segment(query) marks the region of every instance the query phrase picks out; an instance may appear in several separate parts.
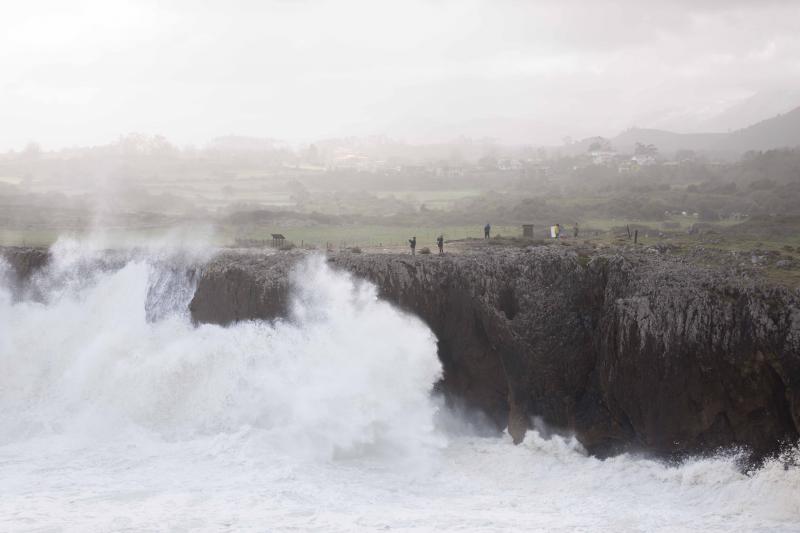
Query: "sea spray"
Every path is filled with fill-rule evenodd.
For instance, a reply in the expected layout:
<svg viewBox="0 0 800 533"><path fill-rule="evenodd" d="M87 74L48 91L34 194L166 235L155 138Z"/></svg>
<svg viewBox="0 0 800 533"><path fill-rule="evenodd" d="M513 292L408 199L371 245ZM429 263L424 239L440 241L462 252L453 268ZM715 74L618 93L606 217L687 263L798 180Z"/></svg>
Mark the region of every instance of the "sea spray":
<svg viewBox="0 0 800 533"><path fill-rule="evenodd" d="M184 305L193 290L195 259L139 249L111 254L64 241L53 250L53 260L35 282L39 295L14 302L7 291L0 290L0 530L58 529L75 530L301 530L346 531L379 529L489 531L796 531L800 518L800 470L773 460L749 476L740 472L734 456L689 459L676 466L625 454L604 461L587 455L576 439L530 431L522 445L514 446L509 437L481 438L462 430L446 439L434 425L437 403L430 389L441 373L433 336L421 322L378 300L373 286L330 270L320 257L301 263L293 274L291 315L273 323L254 321L224 327L192 324Z"/></svg>
<svg viewBox="0 0 800 533"><path fill-rule="evenodd" d="M402 455L442 443L432 427L436 406L429 394L441 371L432 334L419 320L403 314L377 299L374 288L333 272L317 257L302 265L293 279L297 295L291 316L274 323L246 322L226 328L210 325L192 326L185 311L192 280L160 262L136 258L115 269L91 256L75 257L72 247L63 256L56 248L50 272L53 290L46 295L46 303L25 300L12 307L4 300L3 315L9 318L8 335L0 355L0 399L3 440L45 431L115 435L130 423L174 440L247 428L261 433L259 439L278 450L322 458L362 453ZM70 277L63 271L70 266L82 272Z"/></svg>

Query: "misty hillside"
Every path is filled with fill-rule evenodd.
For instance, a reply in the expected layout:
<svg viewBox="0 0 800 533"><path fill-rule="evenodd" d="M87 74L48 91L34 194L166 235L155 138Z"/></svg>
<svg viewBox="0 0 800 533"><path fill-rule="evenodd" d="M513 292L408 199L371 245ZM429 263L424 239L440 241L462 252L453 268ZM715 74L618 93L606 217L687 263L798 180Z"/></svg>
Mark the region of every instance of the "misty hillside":
<svg viewBox="0 0 800 533"><path fill-rule="evenodd" d="M672 153L681 149L688 149L720 155L736 156L749 150L765 150L800 146L800 106L789 112L763 121L748 127L728 133L697 133L683 134L654 129L632 128L611 139L612 144L618 151L631 152L637 143L656 145L662 153Z"/></svg>
<svg viewBox="0 0 800 533"><path fill-rule="evenodd" d="M743 151L752 150L766 150L776 148L795 147L800 145L800 106L789 112L758 123L746 128L732 132L723 139L720 147L729 150Z"/></svg>
<svg viewBox="0 0 800 533"><path fill-rule="evenodd" d="M761 91L724 110L720 113L701 122L689 131L696 132L731 132L748 127L770 117L778 116L797 106L800 101L800 89L796 88L788 89L785 88Z"/></svg>
<svg viewBox="0 0 800 533"><path fill-rule="evenodd" d="M611 143L618 151L627 152L633 152L637 143L648 144L653 144L663 153L673 153L678 150L685 149L708 152L723 151L718 148L729 134L721 133L698 133L684 134L655 129L637 128L632 128L611 139Z"/></svg>

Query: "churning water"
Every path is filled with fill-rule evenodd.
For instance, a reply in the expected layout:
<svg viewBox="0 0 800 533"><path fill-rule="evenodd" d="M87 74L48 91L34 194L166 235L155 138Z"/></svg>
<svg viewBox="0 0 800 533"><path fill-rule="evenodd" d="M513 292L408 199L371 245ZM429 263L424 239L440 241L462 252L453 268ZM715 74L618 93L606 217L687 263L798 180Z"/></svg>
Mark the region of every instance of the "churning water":
<svg viewBox="0 0 800 533"><path fill-rule="evenodd" d="M424 324L377 300L374 287L330 271L320 259L311 259L298 268L292 316L285 321L241 323L227 328L209 325L193 326L185 311L193 292L192 278L179 265L182 258L139 252L104 260L68 241L54 247L54 260L19 301L5 285L0 291L0 531L273 530L277 531L432 530L491 531L800 531L800 472L775 460L750 476L740 473L732 457L691 460L674 468L646 459L623 456L603 461L588 457L574 440L530 434L522 446L513 446L509 439L446 433L439 422L448 415L430 391L441 374L434 337Z"/></svg>

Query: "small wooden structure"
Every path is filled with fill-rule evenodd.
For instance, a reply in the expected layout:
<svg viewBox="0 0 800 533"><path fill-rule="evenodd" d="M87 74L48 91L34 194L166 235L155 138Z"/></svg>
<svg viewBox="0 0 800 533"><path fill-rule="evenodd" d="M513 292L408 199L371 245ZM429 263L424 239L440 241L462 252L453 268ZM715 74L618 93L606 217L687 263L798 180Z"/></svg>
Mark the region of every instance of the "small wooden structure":
<svg viewBox="0 0 800 533"><path fill-rule="evenodd" d="M281 234L277 233L275 234L271 234L272 238L272 245L274 248L278 248L282 247L285 243L285 237Z"/></svg>
<svg viewBox="0 0 800 533"><path fill-rule="evenodd" d="M522 225L523 231L523 237L528 238L533 238L534 236L534 225L532 224L524 224Z"/></svg>

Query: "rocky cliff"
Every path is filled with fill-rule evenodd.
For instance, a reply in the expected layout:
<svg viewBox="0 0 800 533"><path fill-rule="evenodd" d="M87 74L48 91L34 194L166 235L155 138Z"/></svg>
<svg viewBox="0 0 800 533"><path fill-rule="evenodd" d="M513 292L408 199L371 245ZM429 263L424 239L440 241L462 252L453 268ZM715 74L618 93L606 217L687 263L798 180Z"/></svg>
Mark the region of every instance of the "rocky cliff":
<svg viewBox="0 0 800 533"><path fill-rule="evenodd" d="M330 265L376 283L382 297L424 320L438 337L438 352L445 371L439 387L451 401L462 403L484 412L499 430L506 427L518 441L537 417L554 429L574 432L590 452L602 456L626 450L644 450L666 456L711 451L720 447L745 446L757 457L776 451L784 443L797 442L800 425L800 292L726 274L653 253L616 252L583 254L563 246L540 246L521 249L506 248L461 255L411 257L395 255L339 254L327 258ZM291 289L289 272L305 254L225 252L201 267L190 309L194 321L224 324L252 318L270 319L287 315Z"/></svg>
<svg viewBox="0 0 800 533"><path fill-rule="evenodd" d="M37 270L43 267L49 261L49 254L47 250L42 248L20 247L0 247L0 258L8 264L14 275L15 279L20 280L28 278Z"/></svg>
<svg viewBox="0 0 800 533"><path fill-rule="evenodd" d="M449 397L485 412L498 428L507 427L514 438L520 440L536 416L553 428L574 432L590 452L603 456L625 450L645 450L664 455L702 452L730 446L746 446L758 456L775 451L782 443L797 441L800 424L800 296L796 291L731 277L674 259L643 253L582 255L561 247L536 247L448 256L416 256L342 254L329 257L329 264L376 283L382 296L423 319L435 333L445 374L440 387ZM288 274L298 255L221 255L204 269L190 310L196 320L225 323L246 318L272 318L285 315L289 291Z"/></svg>
<svg viewBox="0 0 800 533"><path fill-rule="evenodd" d="M32 274L46 265L50 257L48 251L42 248L20 247L0 247L0 282L10 287L13 298L19 298L24 282L30 278Z"/></svg>

